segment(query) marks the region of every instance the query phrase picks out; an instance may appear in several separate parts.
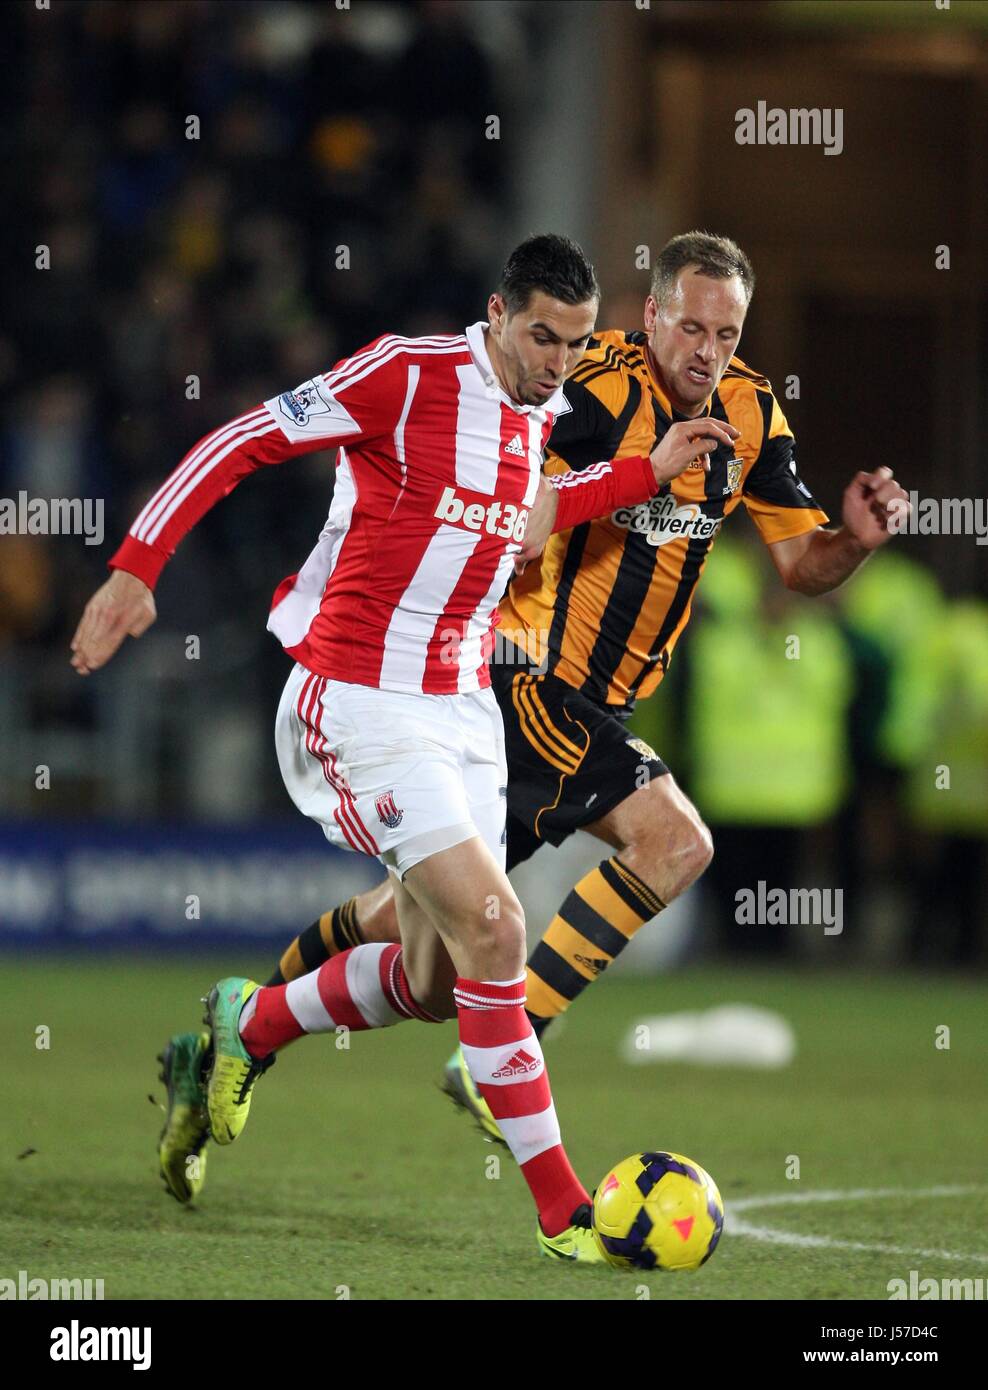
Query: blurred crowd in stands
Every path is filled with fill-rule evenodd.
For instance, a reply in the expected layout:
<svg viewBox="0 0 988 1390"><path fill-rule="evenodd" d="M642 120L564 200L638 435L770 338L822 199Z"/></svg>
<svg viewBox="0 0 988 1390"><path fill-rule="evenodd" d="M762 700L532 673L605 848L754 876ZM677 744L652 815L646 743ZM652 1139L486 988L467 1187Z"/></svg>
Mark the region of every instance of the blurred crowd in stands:
<svg viewBox="0 0 988 1390"><path fill-rule="evenodd" d="M357 5L142 0L135 4L82 3L47 14L30 6L4 7L0 20L8 60L0 100L4 166L16 199L4 209L0 346L2 493L105 498L107 544L120 537L144 499L200 435L278 390L290 388L384 331L458 331L483 310L504 196L505 147L485 138L485 119L497 107L495 70L464 3ZM296 468L291 494L245 489L234 510L220 509L183 551L183 591L193 594L200 626L255 605L285 563L306 552L325 512L331 470L325 456ZM0 642L63 648L83 596L108 553L30 539L7 541L0 576ZM37 245L50 248L50 270L35 269Z"/></svg>
<svg viewBox="0 0 988 1390"><path fill-rule="evenodd" d="M0 93L0 143L12 196L2 214L0 357L0 495L105 498L105 545L33 536L0 537L0 713L7 750L0 782L7 813L244 818L293 813L280 785L269 733L286 660L263 628L271 589L307 555L330 501L333 461L324 453L253 479L202 523L158 585L160 624L96 678L83 682L67 667L67 643L107 558L147 496L200 435L278 391L295 385L383 331L452 332L481 316L511 202L510 149L485 137L485 120L523 62L525 10L494 41L474 24L470 3L362 5L139 2L66 5L58 21L31 6L3 6L0 29L9 59ZM934 573L913 561L903 538L832 599L807 601L784 591L756 541L719 539L690 625L664 687L635 714L635 729L658 748L714 828L717 852L707 886L723 897L724 944L732 944L737 883L843 885L851 933L889 901L915 960L983 961L988 882L988 603L944 595ZM746 945L781 951L785 933L748 927ZM43 803L32 790L31 770L46 760L57 770ZM36 269L37 247L50 248L50 269Z"/></svg>

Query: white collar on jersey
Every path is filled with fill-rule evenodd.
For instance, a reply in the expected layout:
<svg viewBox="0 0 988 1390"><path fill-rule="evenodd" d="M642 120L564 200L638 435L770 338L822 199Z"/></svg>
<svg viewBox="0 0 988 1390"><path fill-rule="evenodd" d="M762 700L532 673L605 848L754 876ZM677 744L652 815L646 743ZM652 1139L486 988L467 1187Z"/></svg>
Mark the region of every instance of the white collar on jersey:
<svg viewBox="0 0 988 1390"><path fill-rule="evenodd" d="M484 378L485 385L496 387L503 401L518 413L525 414L533 412L559 414L566 413L571 408L564 395L562 386L542 403L538 405L523 405L515 401L505 393L493 370L486 346L485 331L489 326L488 321L479 321L465 328L465 335L476 366Z"/></svg>

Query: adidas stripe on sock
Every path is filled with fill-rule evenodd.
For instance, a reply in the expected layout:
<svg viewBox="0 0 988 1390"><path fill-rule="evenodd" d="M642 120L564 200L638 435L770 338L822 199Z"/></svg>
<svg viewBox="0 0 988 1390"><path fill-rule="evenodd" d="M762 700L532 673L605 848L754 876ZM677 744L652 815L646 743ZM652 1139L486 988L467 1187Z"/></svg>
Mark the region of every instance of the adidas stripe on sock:
<svg viewBox="0 0 988 1390"><path fill-rule="evenodd" d="M531 1190L545 1234L555 1235L570 1225L573 1212L590 1198L572 1169L562 1144L558 1123L539 1041L525 1012L525 979L503 982L481 982L458 977L454 991L463 1057L473 1080L488 1105Z"/></svg>

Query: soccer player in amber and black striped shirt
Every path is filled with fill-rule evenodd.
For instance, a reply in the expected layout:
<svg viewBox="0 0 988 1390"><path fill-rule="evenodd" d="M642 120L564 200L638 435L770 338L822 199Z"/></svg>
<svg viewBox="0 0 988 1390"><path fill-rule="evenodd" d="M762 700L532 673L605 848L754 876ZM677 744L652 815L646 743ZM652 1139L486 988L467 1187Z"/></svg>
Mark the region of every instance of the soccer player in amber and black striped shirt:
<svg viewBox="0 0 988 1390"><path fill-rule="evenodd" d="M611 457L648 453L675 423L706 416L736 427L738 438L683 472L649 501L552 535L542 556L513 578L500 605L502 640L490 673L505 724L508 761L507 867L512 868L545 842L557 845L579 827L603 841L613 852L571 890L527 962L527 1008L538 1035L610 964L640 927L695 881L712 858L711 834L656 752L629 733L624 722L637 697L650 695L661 681L690 615L693 594L719 530L740 505L748 510L786 587L810 596L828 592L848 578L872 550L889 541L889 504L907 499L887 467L857 473L843 493L842 524L834 530L796 471L793 436L767 380L735 356L755 280L742 249L725 238L690 232L669 242L656 261L641 330L599 332L564 387L570 410L557 416L547 450L546 473L575 474ZM285 950L273 980L294 979L357 943L398 937L388 883L326 913ZM457 1055L446 1069L446 1088L496 1139L498 1130Z"/></svg>

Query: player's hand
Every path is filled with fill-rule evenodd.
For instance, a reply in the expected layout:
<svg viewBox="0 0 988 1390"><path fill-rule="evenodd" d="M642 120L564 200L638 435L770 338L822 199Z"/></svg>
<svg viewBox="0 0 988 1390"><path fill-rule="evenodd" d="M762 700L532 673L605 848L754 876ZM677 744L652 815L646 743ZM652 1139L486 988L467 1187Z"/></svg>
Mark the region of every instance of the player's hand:
<svg viewBox="0 0 988 1390"><path fill-rule="evenodd" d="M516 574L521 574L529 562L539 556L552 533L558 507L558 493L542 475L539 480L539 485L535 500L529 514L527 525L520 552L515 557L514 565Z"/></svg>
<svg viewBox="0 0 988 1390"><path fill-rule="evenodd" d="M669 482L680 475L693 461L700 461L705 472L710 470L710 454L722 445L731 447L741 432L733 425L705 416L673 424L650 455L654 476L658 485Z"/></svg>
<svg viewBox="0 0 988 1390"><path fill-rule="evenodd" d="M140 637L156 620L156 607L151 589L137 577L123 570L114 570L109 580L102 585L88 602L71 643L71 664L79 674L86 675L103 666L116 652L127 636Z"/></svg>
<svg viewBox="0 0 988 1390"><path fill-rule="evenodd" d="M842 517L845 529L864 549L873 550L886 543L892 536L905 527L911 510L908 494L894 479L891 468L883 466L871 472L860 471L844 491Z"/></svg>

